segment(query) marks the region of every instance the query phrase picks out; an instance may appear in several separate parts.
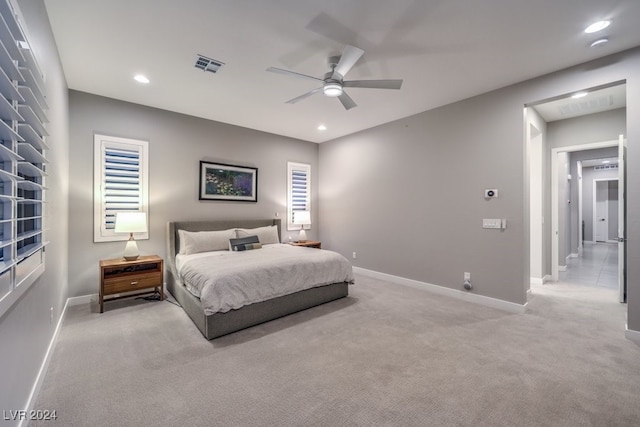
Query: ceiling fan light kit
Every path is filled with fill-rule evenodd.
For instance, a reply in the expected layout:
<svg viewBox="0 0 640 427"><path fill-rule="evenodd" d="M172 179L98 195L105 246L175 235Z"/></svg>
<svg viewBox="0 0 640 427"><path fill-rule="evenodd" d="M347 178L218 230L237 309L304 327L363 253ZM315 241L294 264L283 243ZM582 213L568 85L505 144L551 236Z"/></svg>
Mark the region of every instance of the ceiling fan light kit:
<svg viewBox="0 0 640 427"><path fill-rule="evenodd" d="M329 82L324 84L323 88L323 92L326 96L331 97L337 97L343 94L343 89L339 82Z"/></svg>
<svg viewBox="0 0 640 427"><path fill-rule="evenodd" d="M347 111L357 105L344 90L344 87L369 88L380 89L400 89L402 84L402 80L365 80L343 81L344 77L365 52L361 49L350 45L346 45L341 56L331 56L328 61L331 71L325 74L323 79L291 71L273 67L268 68L267 71L304 79L312 80L322 83L322 87L316 88L299 96L289 100L285 103L294 104L316 93L321 92L328 97L337 97Z"/></svg>

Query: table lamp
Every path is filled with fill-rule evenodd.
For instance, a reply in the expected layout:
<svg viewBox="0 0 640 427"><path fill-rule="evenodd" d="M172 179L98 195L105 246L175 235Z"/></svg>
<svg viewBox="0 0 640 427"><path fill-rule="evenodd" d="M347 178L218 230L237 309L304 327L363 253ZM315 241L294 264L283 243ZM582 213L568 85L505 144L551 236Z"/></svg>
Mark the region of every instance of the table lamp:
<svg viewBox="0 0 640 427"><path fill-rule="evenodd" d="M304 227L306 225L311 225L311 220L310 211L293 211L293 223L301 226L300 230L299 239L300 242L306 242L306 233Z"/></svg>
<svg viewBox="0 0 640 427"><path fill-rule="evenodd" d="M124 254L123 256L125 260L131 261L136 260L139 256L139 251L132 233L143 233L147 231L147 218L145 212L117 212L114 232L119 233L129 233L130 236L126 244Z"/></svg>

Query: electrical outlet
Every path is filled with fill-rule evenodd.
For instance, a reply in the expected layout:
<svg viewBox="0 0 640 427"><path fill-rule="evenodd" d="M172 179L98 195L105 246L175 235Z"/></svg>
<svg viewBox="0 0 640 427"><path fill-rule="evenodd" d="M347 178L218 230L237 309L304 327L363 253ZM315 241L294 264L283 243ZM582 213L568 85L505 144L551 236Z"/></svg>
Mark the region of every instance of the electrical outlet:
<svg viewBox="0 0 640 427"><path fill-rule="evenodd" d="M355 259L357 259L357 253L354 251L352 254L352 258Z"/></svg>
<svg viewBox="0 0 640 427"><path fill-rule="evenodd" d="M469 281L471 280L471 276L470 272L464 272L464 281Z"/></svg>

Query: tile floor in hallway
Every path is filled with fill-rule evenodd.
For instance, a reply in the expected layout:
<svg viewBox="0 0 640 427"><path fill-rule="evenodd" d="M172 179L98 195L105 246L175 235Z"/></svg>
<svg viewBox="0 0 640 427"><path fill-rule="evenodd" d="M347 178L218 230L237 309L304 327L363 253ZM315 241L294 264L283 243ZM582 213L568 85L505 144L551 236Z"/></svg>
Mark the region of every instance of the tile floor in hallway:
<svg viewBox="0 0 640 427"><path fill-rule="evenodd" d="M569 258L567 262L567 270L559 272L559 281L567 283L596 287L614 289L618 289L618 245L615 243L597 243L593 244L585 243L580 257L576 258Z"/></svg>

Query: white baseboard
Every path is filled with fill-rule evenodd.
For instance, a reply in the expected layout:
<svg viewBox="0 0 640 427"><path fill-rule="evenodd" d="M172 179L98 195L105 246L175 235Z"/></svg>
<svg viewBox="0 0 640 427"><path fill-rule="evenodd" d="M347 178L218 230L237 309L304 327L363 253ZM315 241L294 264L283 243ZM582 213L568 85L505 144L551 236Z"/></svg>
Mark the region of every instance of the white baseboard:
<svg viewBox="0 0 640 427"><path fill-rule="evenodd" d="M26 409L26 413L29 413L33 408L41 388L48 369L52 354L64 319L66 315L67 309L70 304L68 299L67 299L49 344L46 353L27 401ZM25 424L25 420L21 420L17 426L21 427Z"/></svg>
<svg viewBox="0 0 640 427"><path fill-rule="evenodd" d="M358 267L353 267L354 273L374 278L388 281L394 283L424 290L438 294L460 299L466 301L475 303L493 308L500 309L509 312L518 314L525 313L527 303L523 305L480 295L449 288L415 280L379 272Z"/></svg>
<svg viewBox="0 0 640 427"><path fill-rule="evenodd" d="M558 270L560 271L564 271L563 272L567 270L567 266L566 265L562 266L560 266L562 265L558 266Z"/></svg>
<svg viewBox="0 0 640 427"><path fill-rule="evenodd" d="M552 276L550 275L545 275L543 278L543 284L548 282L552 281Z"/></svg>
<svg viewBox="0 0 640 427"><path fill-rule="evenodd" d="M88 294L90 295L85 295L81 296L68 298L67 303L70 306L75 306L85 304L90 304L94 298L95 299L97 300L98 296L98 294Z"/></svg>
<svg viewBox="0 0 640 427"><path fill-rule="evenodd" d="M636 342L634 343L640 344L640 331L637 331L628 329L628 325L625 325L625 337L630 340Z"/></svg>
<svg viewBox="0 0 640 427"><path fill-rule="evenodd" d="M574 258L578 258L579 256L579 254L577 253L573 253L569 254L566 258L568 260Z"/></svg>
<svg viewBox="0 0 640 427"><path fill-rule="evenodd" d="M540 285L544 284L544 278L542 278L530 277L530 284L533 285Z"/></svg>

